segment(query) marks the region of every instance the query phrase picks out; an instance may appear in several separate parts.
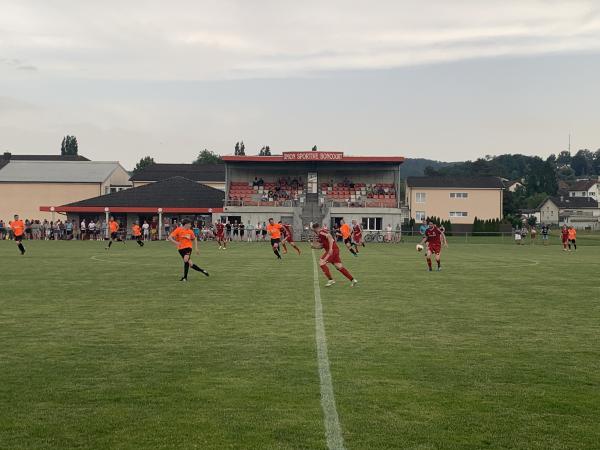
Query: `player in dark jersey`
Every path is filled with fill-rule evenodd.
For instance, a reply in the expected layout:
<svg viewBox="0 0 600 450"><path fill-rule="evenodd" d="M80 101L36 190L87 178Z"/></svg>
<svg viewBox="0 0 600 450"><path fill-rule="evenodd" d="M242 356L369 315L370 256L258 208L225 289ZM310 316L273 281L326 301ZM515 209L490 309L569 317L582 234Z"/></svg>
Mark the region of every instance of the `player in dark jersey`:
<svg viewBox="0 0 600 450"><path fill-rule="evenodd" d="M548 225L544 224L543 223L541 227L542 241L544 246L548 245L549 232L549 228Z"/></svg>
<svg viewBox="0 0 600 450"><path fill-rule="evenodd" d="M184 219L179 227L178 227L168 236L168 240L177 246L179 254L180 254L184 262L184 274L180 281L187 282L189 267L209 277L209 273L192 262L191 257L193 246L196 254L199 254L197 239L191 227L191 221L188 219Z"/></svg>
<svg viewBox="0 0 600 450"><path fill-rule="evenodd" d="M285 244L290 244L296 251L300 256L301 252L300 249L295 243L293 235L293 230L291 225L287 223L284 223L281 221L278 223L282 225L282 242L281 244L283 249L283 253L287 255L287 245Z"/></svg>
<svg viewBox="0 0 600 450"><path fill-rule="evenodd" d="M311 245L312 248L317 249L321 248L326 252L319 258L319 265L328 280L325 287L329 287L335 284L327 264L331 264L351 282L351 287L356 286L358 282L346 268L342 264L339 251L339 248L330 233L323 229L319 223L315 223L312 227L315 234L316 238Z"/></svg>
<svg viewBox="0 0 600 450"><path fill-rule="evenodd" d="M442 230L431 221L429 221L427 229L425 231L424 236L421 242L422 245L428 243L427 247L426 258L429 271L432 271L432 265L431 256L434 255L437 263L437 270L441 271L441 248L443 243L446 247L448 246L445 235Z"/></svg>
<svg viewBox="0 0 600 450"><path fill-rule="evenodd" d="M358 246L361 245L362 247L366 247L365 246L363 239L362 230L363 232L361 225L355 220L357 219L353 219L352 222L352 242L354 246L356 253L359 253Z"/></svg>
<svg viewBox="0 0 600 450"><path fill-rule="evenodd" d="M563 246L563 251L568 251L569 237L569 229L566 224L561 229L561 239Z"/></svg>
<svg viewBox="0 0 600 450"><path fill-rule="evenodd" d="M225 236L225 226L222 222L218 221L220 222L215 223L215 235L218 246L219 244L219 249L227 250L227 246Z"/></svg>

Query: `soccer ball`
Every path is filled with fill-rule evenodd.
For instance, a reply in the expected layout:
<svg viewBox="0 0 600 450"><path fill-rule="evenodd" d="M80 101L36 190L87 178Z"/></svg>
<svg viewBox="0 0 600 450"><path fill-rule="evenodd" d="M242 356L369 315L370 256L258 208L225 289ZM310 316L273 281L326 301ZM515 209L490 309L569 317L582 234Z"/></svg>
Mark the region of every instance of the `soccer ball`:
<svg viewBox="0 0 600 450"><path fill-rule="evenodd" d="M424 248L423 245L419 244L416 245L416 250L419 252L423 251Z"/></svg>

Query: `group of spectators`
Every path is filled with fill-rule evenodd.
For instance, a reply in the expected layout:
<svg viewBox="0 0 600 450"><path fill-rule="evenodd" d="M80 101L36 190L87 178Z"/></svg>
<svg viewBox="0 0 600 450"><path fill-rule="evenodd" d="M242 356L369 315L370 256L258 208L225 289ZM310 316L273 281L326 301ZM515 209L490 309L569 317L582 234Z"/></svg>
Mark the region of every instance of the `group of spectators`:
<svg viewBox="0 0 600 450"><path fill-rule="evenodd" d="M86 239L95 240L99 240L103 239L106 233L106 223L103 221L83 221L80 223L74 220L58 220L54 221L33 219L26 219L25 222L24 238L30 240L71 240L75 239L82 240ZM13 233L8 222L0 219L0 240L9 239L13 239Z"/></svg>

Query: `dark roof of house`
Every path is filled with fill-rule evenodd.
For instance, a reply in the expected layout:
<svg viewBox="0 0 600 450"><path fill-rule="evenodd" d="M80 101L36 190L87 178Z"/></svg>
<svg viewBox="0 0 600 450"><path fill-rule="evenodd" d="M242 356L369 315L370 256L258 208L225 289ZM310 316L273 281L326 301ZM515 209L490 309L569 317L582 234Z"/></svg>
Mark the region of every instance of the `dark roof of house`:
<svg viewBox="0 0 600 450"><path fill-rule="evenodd" d="M569 191L587 191L599 181L597 180L581 180L574 183L569 187Z"/></svg>
<svg viewBox="0 0 600 450"><path fill-rule="evenodd" d="M216 182L225 181L225 164L169 164L155 163L145 168L130 178L131 181L157 181L177 176L184 177L191 180L196 181Z"/></svg>
<svg viewBox="0 0 600 450"><path fill-rule="evenodd" d="M8 152L4 152L6 153L0 154L0 169L7 165L11 160L16 161L90 161L89 159L83 156L79 155L15 155Z"/></svg>
<svg viewBox="0 0 600 450"><path fill-rule="evenodd" d="M590 197L551 197L549 198L558 208L591 208L595 209L598 208L598 202Z"/></svg>
<svg viewBox="0 0 600 450"><path fill-rule="evenodd" d="M407 184L409 187L432 188L468 188L491 189L503 189L504 185L501 179L497 177L407 177Z"/></svg>
<svg viewBox="0 0 600 450"><path fill-rule="evenodd" d="M149 184L104 195L69 204L64 206L75 206L80 207L84 206L119 207L151 207L182 208L222 208L225 192L182 177L173 177L168 179Z"/></svg>
<svg viewBox="0 0 600 450"><path fill-rule="evenodd" d="M519 180L514 180L512 181L507 181L504 183L506 188L508 188L518 183L522 185L521 181Z"/></svg>

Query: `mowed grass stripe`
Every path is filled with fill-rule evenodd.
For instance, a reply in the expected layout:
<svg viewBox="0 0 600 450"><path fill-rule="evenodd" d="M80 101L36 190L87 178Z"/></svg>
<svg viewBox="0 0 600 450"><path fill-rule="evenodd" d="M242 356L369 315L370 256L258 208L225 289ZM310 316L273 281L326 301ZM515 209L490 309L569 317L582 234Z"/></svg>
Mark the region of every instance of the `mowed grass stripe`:
<svg viewBox="0 0 600 450"><path fill-rule="evenodd" d="M317 355L321 392L321 403L323 411L328 450L344 450L344 441L336 405L332 379L330 369L328 354L327 343L319 281L319 271L314 249L312 252L314 284L315 318L315 327Z"/></svg>

